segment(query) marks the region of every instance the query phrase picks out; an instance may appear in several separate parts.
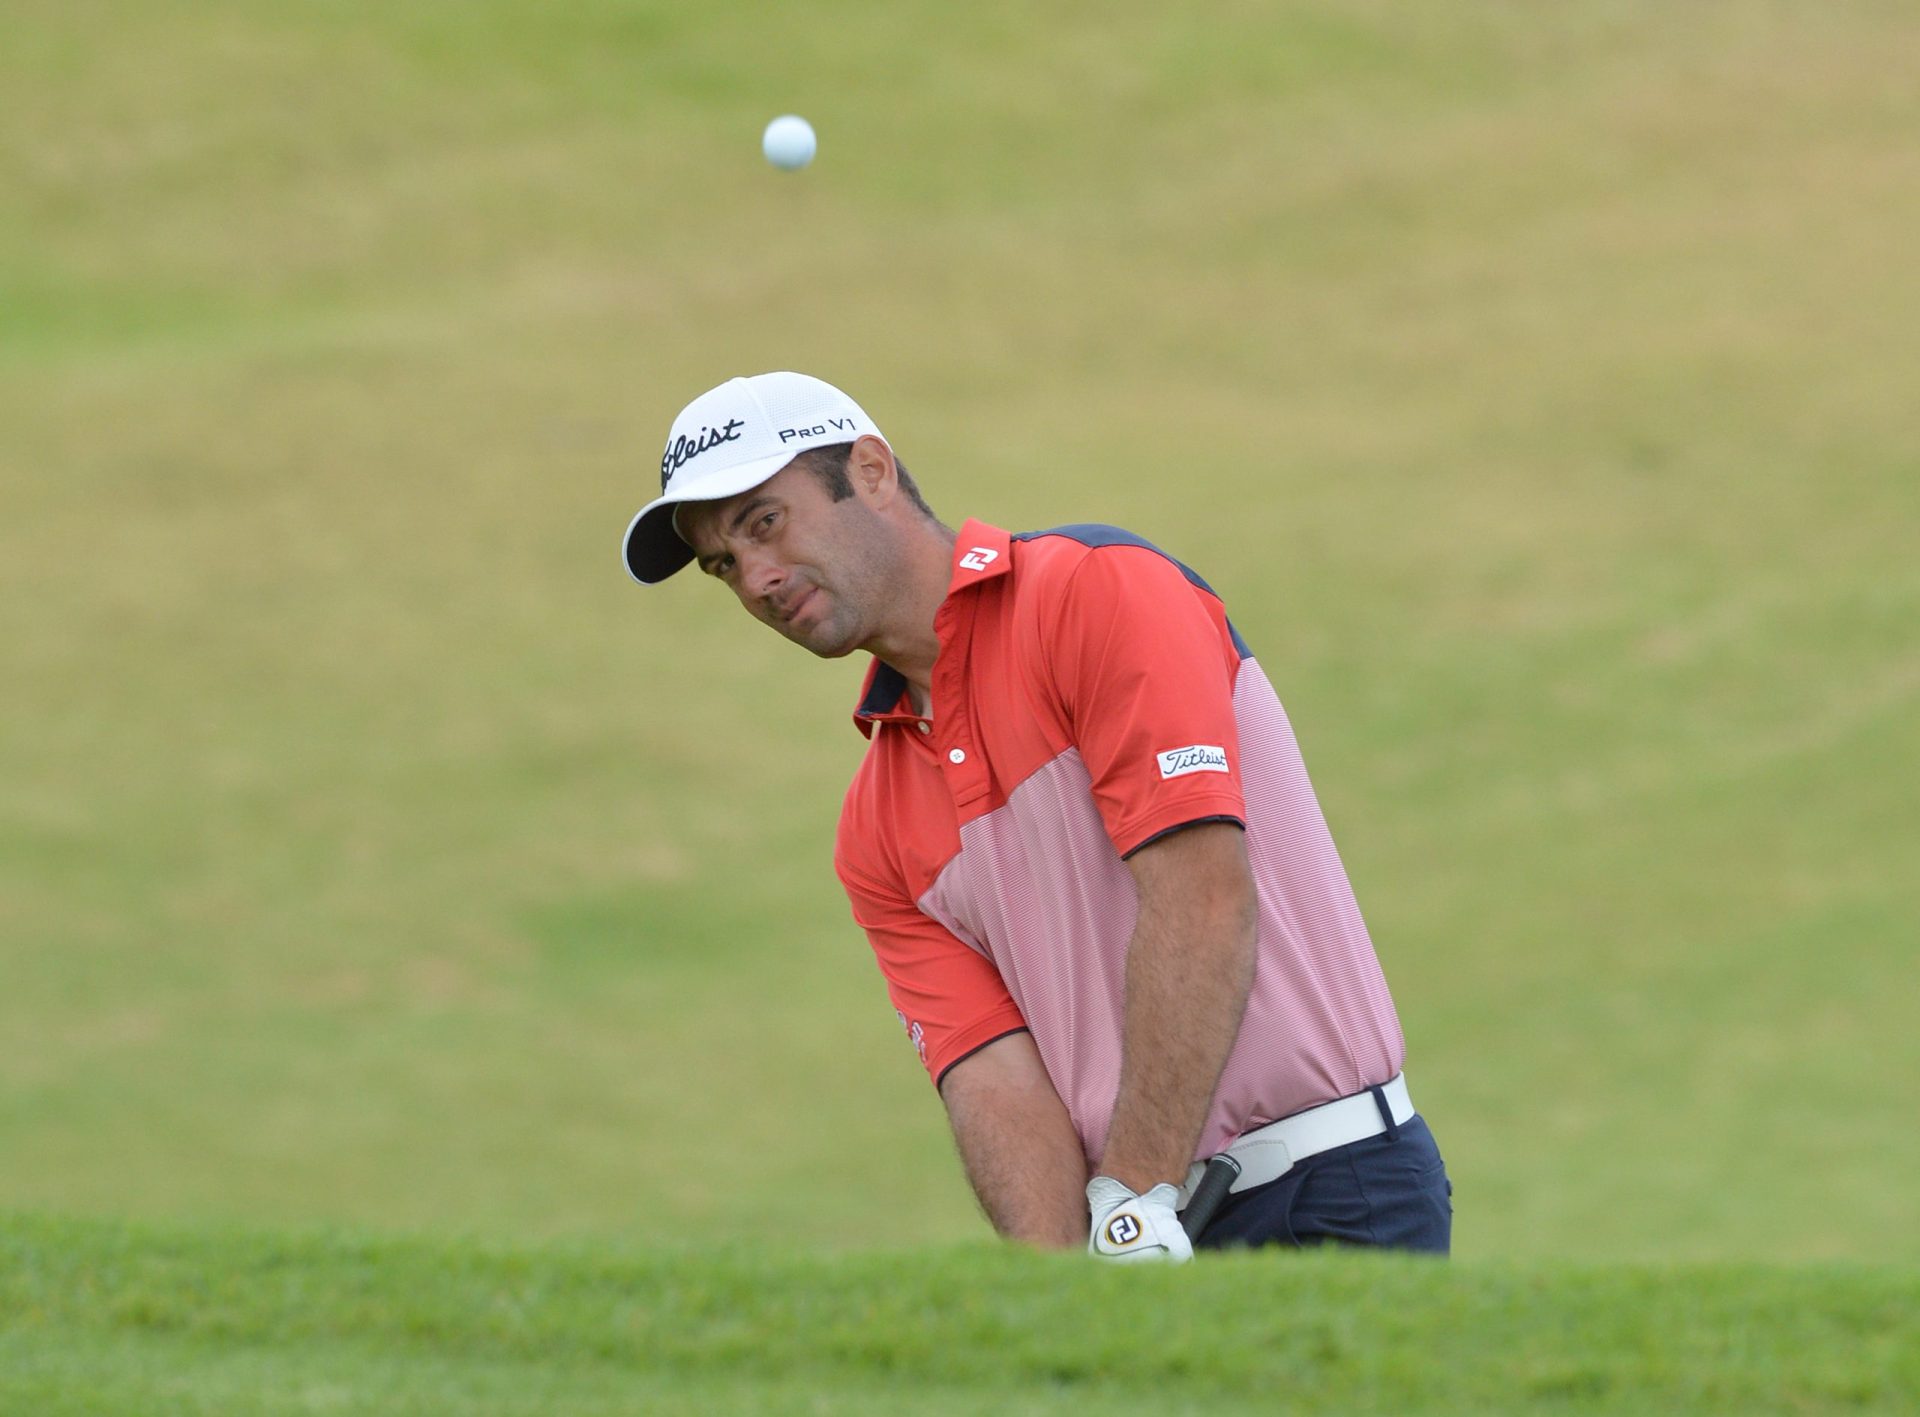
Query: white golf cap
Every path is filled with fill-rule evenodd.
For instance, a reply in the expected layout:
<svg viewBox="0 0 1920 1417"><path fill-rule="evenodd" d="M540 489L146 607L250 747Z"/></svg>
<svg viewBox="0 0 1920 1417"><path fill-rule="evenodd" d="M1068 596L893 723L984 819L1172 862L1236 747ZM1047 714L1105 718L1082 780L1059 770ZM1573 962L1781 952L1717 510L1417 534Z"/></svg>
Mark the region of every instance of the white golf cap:
<svg viewBox="0 0 1920 1417"><path fill-rule="evenodd" d="M822 380L794 372L772 372L732 379L691 401L674 421L661 462L662 495L642 509L629 524L623 545L628 572L642 584L659 584L693 560L695 554L672 526L677 503L726 499L763 483L808 449L882 435L860 407L843 392Z"/></svg>

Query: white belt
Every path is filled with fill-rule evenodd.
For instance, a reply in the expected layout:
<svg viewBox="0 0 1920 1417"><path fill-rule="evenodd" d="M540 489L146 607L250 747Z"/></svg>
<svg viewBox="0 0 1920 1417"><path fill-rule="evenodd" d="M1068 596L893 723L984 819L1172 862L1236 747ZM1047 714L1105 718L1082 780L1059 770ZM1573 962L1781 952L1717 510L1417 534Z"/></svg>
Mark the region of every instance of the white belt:
<svg viewBox="0 0 1920 1417"><path fill-rule="evenodd" d="M1241 1168L1229 1191L1234 1194L1276 1180L1299 1162L1326 1151L1379 1135L1388 1129L1371 1089L1305 1110L1241 1135L1225 1149ZM1396 1126L1403 1125L1415 1115L1402 1073L1381 1087ZM1183 1208L1205 1170L1205 1162L1194 1162L1178 1199Z"/></svg>

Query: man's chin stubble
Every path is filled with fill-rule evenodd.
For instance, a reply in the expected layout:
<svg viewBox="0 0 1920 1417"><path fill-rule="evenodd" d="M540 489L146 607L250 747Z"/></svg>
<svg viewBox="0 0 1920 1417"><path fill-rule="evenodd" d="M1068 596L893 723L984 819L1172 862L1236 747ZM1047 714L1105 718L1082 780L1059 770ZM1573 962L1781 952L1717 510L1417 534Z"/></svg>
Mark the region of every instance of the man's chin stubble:
<svg viewBox="0 0 1920 1417"><path fill-rule="evenodd" d="M794 641L816 656L825 659L836 659L844 657L860 647L860 636L834 632L831 622L823 622L803 637L793 636Z"/></svg>

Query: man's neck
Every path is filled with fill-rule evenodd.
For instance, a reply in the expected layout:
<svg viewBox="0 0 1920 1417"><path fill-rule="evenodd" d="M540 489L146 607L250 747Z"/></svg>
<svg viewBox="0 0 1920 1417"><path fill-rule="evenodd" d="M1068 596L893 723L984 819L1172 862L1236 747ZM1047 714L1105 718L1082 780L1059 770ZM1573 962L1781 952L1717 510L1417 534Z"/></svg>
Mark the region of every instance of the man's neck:
<svg viewBox="0 0 1920 1417"><path fill-rule="evenodd" d="M917 539L903 566L897 612L889 618L889 623L864 647L906 678L915 712L930 714L932 673L940 648L934 621L949 586L956 533L940 525L931 524L926 535Z"/></svg>

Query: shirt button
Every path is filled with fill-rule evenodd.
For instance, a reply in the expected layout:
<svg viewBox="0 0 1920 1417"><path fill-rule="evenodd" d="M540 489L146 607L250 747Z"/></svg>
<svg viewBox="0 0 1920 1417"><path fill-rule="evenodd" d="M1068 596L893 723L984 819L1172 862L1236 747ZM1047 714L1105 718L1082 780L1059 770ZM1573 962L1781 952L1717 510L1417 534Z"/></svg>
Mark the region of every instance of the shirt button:
<svg viewBox="0 0 1920 1417"><path fill-rule="evenodd" d="M930 734L931 730L930 724L923 720L916 723L916 726L919 732L924 735Z"/></svg>
<svg viewBox="0 0 1920 1417"><path fill-rule="evenodd" d="M950 751L948 755L950 763L957 765L964 763L966 759L966 753L961 749L956 747Z"/></svg>

